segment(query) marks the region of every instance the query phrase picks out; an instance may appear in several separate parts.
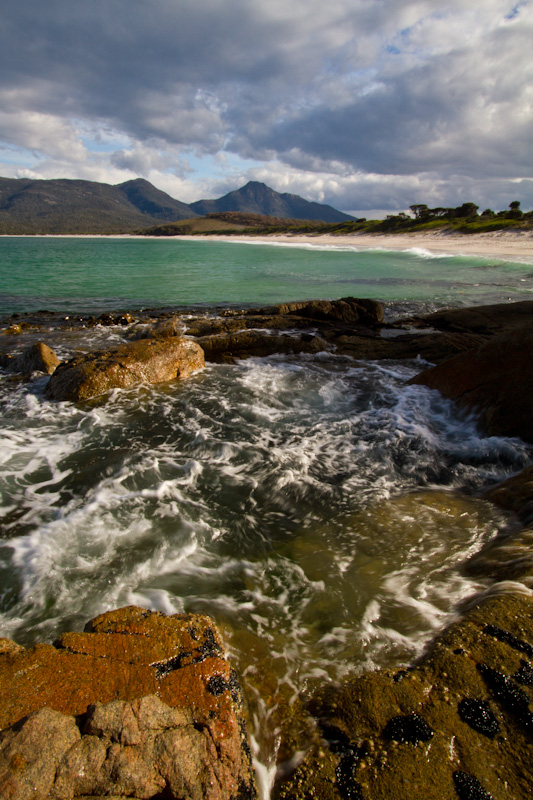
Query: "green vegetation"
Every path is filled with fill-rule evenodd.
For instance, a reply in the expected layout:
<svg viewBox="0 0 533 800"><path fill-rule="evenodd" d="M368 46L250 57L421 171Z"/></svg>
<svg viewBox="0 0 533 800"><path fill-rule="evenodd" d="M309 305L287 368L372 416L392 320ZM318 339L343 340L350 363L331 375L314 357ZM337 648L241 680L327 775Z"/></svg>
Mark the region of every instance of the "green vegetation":
<svg viewBox="0 0 533 800"><path fill-rule="evenodd" d="M223 234L232 235L244 234L252 235L286 234L319 235L323 234L342 235L354 233L412 233L437 230L467 234L510 229L533 231L533 211L521 212L519 201L512 201L508 210L497 212L487 209L479 215L477 205L467 202L456 208L430 208L426 205L418 204L410 206L411 215L404 213L388 216L383 220L372 220L360 219L352 221L329 223L306 220L285 219L241 212L212 213L205 216L166 224L142 231L145 235L160 236Z"/></svg>

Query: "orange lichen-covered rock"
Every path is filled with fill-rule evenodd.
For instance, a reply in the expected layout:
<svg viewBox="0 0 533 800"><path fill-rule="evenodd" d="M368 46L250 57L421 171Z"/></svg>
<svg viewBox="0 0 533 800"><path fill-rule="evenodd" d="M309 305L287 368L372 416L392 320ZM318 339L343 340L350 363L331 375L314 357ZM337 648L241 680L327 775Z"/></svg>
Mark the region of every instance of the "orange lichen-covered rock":
<svg viewBox="0 0 533 800"><path fill-rule="evenodd" d="M38 768L39 756L31 748L45 721L41 710L46 706L53 729L59 727L64 745L45 775L56 776L41 797L73 797L94 794L149 797L164 791L167 798L195 797L216 800L256 797L244 724L242 697L237 677L226 658L221 639L210 617L199 615L165 615L132 606L102 615L88 623L84 633L65 633L52 645L41 645L22 651L7 647L0 655L0 728L5 729L0 735L0 774L11 775L14 762L20 765L11 798L25 798L22 788ZM74 776L84 774L82 782Z"/></svg>

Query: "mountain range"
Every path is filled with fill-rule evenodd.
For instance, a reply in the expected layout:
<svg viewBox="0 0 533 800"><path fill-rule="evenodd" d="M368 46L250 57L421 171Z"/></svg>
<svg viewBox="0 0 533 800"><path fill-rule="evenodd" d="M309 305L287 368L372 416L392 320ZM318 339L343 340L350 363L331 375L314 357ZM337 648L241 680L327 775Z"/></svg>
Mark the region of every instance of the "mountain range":
<svg viewBox="0 0 533 800"><path fill-rule="evenodd" d="M355 219L329 206L307 201L299 196L286 193L280 194L263 183L254 181L215 200L200 200L191 204L180 202L143 179L134 179L118 185L113 185L82 180L60 179L45 180L0 178L0 234L94 234L139 232L163 222L173 222L226 211L246 212L283 218L332 222L340 222Z"/></svg>

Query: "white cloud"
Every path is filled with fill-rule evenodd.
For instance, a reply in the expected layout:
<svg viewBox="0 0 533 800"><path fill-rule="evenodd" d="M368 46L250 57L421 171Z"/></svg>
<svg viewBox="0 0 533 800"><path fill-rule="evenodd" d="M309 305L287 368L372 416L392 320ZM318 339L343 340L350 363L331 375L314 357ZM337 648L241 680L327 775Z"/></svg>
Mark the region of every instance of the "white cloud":
<svg viewBox="0 0 533 800"><path fill-rule="evenodd" d="M0 99L0 140L13 148L33 151L56 158L67 157L73 162L82 162L87 158L88 153L76 132L71 122L54 116L33 111L10 111L2 108Z"/></svg>

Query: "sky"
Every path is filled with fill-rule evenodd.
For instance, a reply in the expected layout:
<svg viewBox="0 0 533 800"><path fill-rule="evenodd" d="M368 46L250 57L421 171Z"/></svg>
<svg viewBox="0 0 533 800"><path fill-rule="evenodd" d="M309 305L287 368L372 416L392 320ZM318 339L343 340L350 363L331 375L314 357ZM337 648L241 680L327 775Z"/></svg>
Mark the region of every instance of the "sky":
<svg viewBox="0 0 533 800"><path fill-rule="evenodd" d="M20 0L4 4L0 32L0 175L5 177L78 178L115 184L141 176L182 202L218 197L253 180L354 214L395 213L419 202L433 206L456 206L468 201L500 211L517 199L525 211L533 207L533 0L209 0Z"/></svg>

